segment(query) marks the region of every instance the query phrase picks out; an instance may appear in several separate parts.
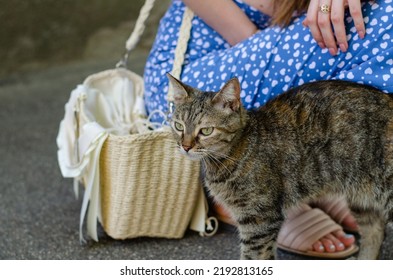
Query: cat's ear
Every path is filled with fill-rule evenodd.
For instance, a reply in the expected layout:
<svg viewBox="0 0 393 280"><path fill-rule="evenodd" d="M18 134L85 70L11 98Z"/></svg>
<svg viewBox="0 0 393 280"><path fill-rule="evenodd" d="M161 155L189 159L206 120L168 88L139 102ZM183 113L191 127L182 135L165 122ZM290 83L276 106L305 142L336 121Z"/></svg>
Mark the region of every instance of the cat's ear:
<svg viewBox="0 0 393 280"><path fill-rule="evenodd" d="M213 101L214 106L218 107L221 109L230 110L236 112L238 111L241 106L240 93L241 90L239 80L235 77L226 82L226 83L220 91L214 96Z"/></svg>
<svg viewBox="0 0 393 280"><path fill-rule="evenodd" d="M170 90L173 92L173 99L174 103L178 105L187 102L189 99L189 95L186 89L184 84L174 77L171 74L167 73L167 78L168 76Z"/></svg>

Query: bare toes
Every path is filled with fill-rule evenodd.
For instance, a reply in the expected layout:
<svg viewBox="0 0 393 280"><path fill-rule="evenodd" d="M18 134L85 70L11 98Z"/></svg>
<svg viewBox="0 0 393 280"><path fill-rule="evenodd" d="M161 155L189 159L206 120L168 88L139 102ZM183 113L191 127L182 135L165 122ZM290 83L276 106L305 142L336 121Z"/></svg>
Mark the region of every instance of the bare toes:
<svg viewBox="0 0 393 280"><path fill-rule="evenodd" d="M330 240L329 236L327 236L325 237L320 240L324 247L326 252L331 252L331 253L336 251L336 247L335 246L331 239Z"/></svg>
<svg viewBox="0 0 393 280"><path fill-rule="evenodd" d="M325 249L321 241L316 241L313 245L313 250L317 252L321 252L321 253L325 252Z"/></svg>
<svg viewBox="0 0 393 280"><path fill-rule="evenodd" d="M333 233L335 234L328 234L328 235L324 237L327 238L332 242L335 251L343 251L345 249L345 245L341 242L339 238L336 237L336 234L341 231L337 231Z"/></svg>
<svg viewBox="0 0 393 280"><path fill-rule="evenodd" d="M345 247L348 247L355 243L355 239L354 235L345 233L345 232L340 230L333 233L333 234L337 240L338 239Z"/></svg>

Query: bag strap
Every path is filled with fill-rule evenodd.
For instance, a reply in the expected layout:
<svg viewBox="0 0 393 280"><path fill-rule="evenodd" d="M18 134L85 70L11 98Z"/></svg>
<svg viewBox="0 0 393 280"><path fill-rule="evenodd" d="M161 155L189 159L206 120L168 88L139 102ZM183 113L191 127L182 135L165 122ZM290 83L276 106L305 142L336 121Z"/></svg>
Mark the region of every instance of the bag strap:
<svg viewBox="0 0 393 280"><path fill-rule="evenodd" d="M184 56L186 51L192 25L192 20L194 15L192 10L186 8L183 16L182 23L180 27L178 42L175 50L175 54L173 67L171 73L175 78L179 78L181 73L181 69L184 61ZM132 32L127 40L125 45L126 51L123 58L117 63L116 67L122 67L126 68L129 54L137 45L146 27L145 23L154 5L155 0L146 0L140 11L139 15L134 28ZM173 99L172 94L168 93L168 100Z"/></svg>
<svg viewBox="0 0 393 280"><path fill-rule="evenodd" d="M175 49L174 61L172 70L171 75L179 79L184 61L185 54L190 36L190 32L192 27L192 21L194 14L192 10L186 7L185 11L183 15L182 21L179 32L178 43ZM155 0L146 0L140 11L139 15L134 28L125 45L126 50L124 54L122 59L116 64L116 67L120 67L127 68L128 57L130 52L135 48L141 37L145 29L145 24L148 17L154 5ZM174 109L173 96L173 90L169 84L167 96L168 105L168 109L167 116L173 113Z"/></svg>
<svg viewBox="0 0 393 280"><path fill-rule="evenodd" d="M140 11L139 15L135 24L135 27L127 41L125 46L127 51L129 52L135 48L141 37L145 29L145 23L154 5L155 1L156 0L146 0Z"/></svg>
<svg viewBox="0 0 393 280"><path fill-rule="evenodd" d="M183 13L182 23L180 27L178 41L175 51L174 62L171 75L179 79L180 77L181 72L185 54L187 50L187 47L190 36L190 32L192 27L192 21L194 14L192 10L188 8L186 8L184 14Z"/></svg>
<svg viewBox="0 0 393 280"><path fill-rule="evenodd" d="M178 42L175 51L174 61L171 73L171 75L178 79L179 79L184 61L185 54L187 50L187 47L190 36L190 32L192 27L192 21L194 14L192 10L188 8L186 8L182 19L182 23L180 27ZM169 104L169 109L170 113L173 113L173 90L169 86L167 97Z"/></svg>
<svg viewBox="0 0 393 280"><path fill-rule="evenodd" d="M128 57L130 52L135 48L141 37L145 29L145 24L147 19L150 14L151 10L154 6L155 0L146 0L140 11L139 15L136 21L135 26L129 37L126 41L125 48L126 50L123 56L120 60L116 65L117 69L118 68L122 67L127 69Z"/></svg>

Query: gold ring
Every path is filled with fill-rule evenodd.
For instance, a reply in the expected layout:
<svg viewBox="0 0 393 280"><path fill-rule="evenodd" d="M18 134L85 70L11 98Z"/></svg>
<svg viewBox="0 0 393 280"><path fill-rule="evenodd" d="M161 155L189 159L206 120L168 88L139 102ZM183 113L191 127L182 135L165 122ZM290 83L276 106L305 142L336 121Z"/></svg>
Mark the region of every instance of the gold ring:
<svg viewBox="0 0 393 280"><path fill-rule="evenodd" d="M328 14L331 10L329 5L328 4L324 4L320 6L320 11L325 14Z"/></svg>

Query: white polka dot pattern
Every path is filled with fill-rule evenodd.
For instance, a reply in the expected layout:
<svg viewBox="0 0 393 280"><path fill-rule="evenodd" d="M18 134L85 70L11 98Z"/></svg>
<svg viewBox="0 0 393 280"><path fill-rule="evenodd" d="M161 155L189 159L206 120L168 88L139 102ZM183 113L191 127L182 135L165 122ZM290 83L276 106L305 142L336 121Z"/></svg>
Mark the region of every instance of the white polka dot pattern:
<svg viewBox="0 0 393 280"><path fill-rule="evenodd" d="M278 94L292 87L316 80L339 79L372 85L387 92L393 92L393 0L364 3L362 8L366 26L366 36L362 40L357 34L351 17L347 14L347 36L349 47L348 52L340 52L335 56L331 56L327 50L319 48L312 37L308 28L302 26L304 15L297 18L286 28L268 27L268 18L256 10L245 5L239 0L234 1L262 31L232 47L216 32L196 16L193 20L193 26L181 78L186 83L207 91L217 91L229 79L235 75L240 79L242 89L241 98L247 109L259 107ZM165 111L167 107L166 96L168 82L165 74L171 71L174 51L184 8L182 1L174 1L161 21L155 42L145 67L145 101L149 112L158 109Z"/></svg>

